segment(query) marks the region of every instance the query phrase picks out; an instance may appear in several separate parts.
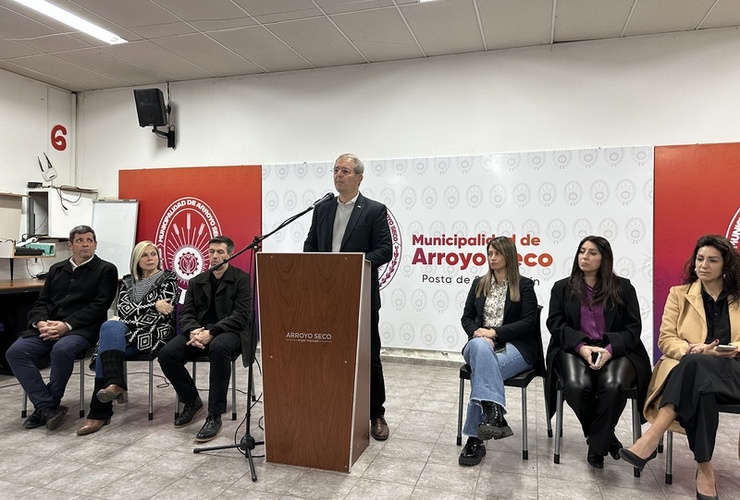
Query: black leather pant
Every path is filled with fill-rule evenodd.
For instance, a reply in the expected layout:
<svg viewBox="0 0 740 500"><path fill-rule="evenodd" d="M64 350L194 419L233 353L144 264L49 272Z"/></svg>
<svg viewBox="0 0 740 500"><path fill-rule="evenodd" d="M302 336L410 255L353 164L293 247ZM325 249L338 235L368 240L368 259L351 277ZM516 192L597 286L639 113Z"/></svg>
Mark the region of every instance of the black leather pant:
<svg viewBox="0 0 740 500"><path fill-rule="evenodd" d="M589 451L605 457L608 452L609 440L625 407L627 399L626 390L633 386L636 378L636 372L632 364L626 357L612 358L599 370L592 370L581 356L561 350L556 357L555 370L559 373L563 386L564 398L576 414L582 426L584 434L589 440Z"/></svg>

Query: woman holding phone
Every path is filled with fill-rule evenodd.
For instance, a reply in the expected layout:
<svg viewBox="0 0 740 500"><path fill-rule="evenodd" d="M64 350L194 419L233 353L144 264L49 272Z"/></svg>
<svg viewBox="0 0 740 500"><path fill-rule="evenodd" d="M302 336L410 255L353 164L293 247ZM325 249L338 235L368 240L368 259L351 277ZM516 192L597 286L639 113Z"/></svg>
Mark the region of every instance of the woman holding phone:
<svg viewBox="0 0 740 500"><path fill-rule="evenodd" d="M578 245L570 276L555 283L552 289L547 324L552 337L548 348L546 386L551 417L555 410L555 385L557 378L561 380L565 399L580 421L588 447L587 461L593 468L602 469L607 452L616 460L622 445L613 432L627 402L626 390L637 385L640 406L644 402L651 371L649 358L641 339L641 318L636 292L628 279L617 276L613 270L613 254L609 242L601 236L587 236Z"/></svg>
<svg viewBox="0 0 740 500"><path fill-rule="evenodd" d="M711 462L719 419L716 404L740 402L740 305L740 255L733 244L724 237L713 235L699 237L693 252L684 269L685 284L671 288L663 313L658 346L663 354L656 366L649 386L645 415L652 423L648 431L629 448L621 450L622 457L634 466L641 468L654 457L661 437L666 430L685 433L697 464L696 479L696 499L718 499L713 466Z"/></svg>

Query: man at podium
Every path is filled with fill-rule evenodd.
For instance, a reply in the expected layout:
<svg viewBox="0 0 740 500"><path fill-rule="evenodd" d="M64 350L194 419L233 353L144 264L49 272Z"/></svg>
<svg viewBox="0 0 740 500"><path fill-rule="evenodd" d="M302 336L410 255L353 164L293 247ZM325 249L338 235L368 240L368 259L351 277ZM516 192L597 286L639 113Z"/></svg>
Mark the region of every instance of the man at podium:
<svg viewBox="0 0 740 500"><path fill-rule="evenodd" d="M387 219L387 207L383 204L364 197L358 190L363 177L364 165L355 154L342 154L335 162L333 172L334 185L339 195L332 200L317 206L314 211L311 226L303 248L303 252L362 252L371 264L371 360L370 405L371 435L377 440L386 440L390 432L384 417L385 388L380 353L379 317L380 299L378 268L392 259L392 243L390 230Z"/></svg>

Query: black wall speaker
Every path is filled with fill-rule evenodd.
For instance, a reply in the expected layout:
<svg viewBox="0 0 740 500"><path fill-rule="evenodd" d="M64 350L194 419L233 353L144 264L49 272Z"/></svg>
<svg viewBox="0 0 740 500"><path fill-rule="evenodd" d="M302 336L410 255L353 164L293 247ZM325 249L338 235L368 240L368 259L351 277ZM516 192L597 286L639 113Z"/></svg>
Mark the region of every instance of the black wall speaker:
<svg viewBox="0 0 740 500"><path fill-rule="evenodd" d="M135 89L134 93L139 123L141 127L154 126L154 127L167 125L167 112L163 94L161 90L157 88L149 89Z"/></svg>

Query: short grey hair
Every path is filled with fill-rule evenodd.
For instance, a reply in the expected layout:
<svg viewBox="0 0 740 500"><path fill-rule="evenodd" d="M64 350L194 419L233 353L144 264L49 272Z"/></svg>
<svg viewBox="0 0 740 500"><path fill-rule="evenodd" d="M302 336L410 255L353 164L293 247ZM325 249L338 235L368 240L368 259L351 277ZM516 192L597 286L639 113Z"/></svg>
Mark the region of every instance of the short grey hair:
<svg viewBox="0 0 740 500"><path fill-rule="evenodd" d="M345 158L352 159L354 163L353 169L355 174L359 174L360 175L364 174L364 164L357 155L350 153L346 153L339 156L335 162L335 166L340 159Z"/></svg>

